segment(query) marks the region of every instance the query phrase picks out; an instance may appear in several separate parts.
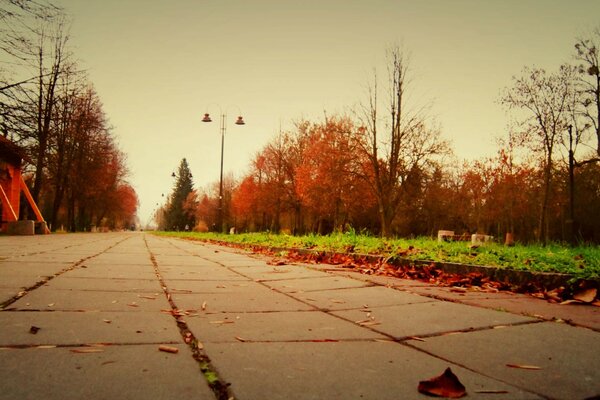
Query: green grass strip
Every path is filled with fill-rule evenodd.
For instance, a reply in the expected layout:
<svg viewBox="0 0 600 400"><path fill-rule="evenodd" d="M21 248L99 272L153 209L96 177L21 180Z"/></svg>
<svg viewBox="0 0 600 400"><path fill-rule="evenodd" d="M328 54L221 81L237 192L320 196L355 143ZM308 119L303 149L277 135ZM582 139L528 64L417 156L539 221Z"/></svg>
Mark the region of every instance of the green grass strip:
<svg viewBox="0 0 600 400"><path fill-rule="evenodd" d="M552 272L568 274L575 278L596 279L600 278L600 246L583 246L571 247L558 244L551 244L546 246L534 245L517 245L509 247L494 242L471 249L469 242L448 242L440 243L434 239L424 237L412 239L385 239L348 232L323 236L317 235L294 236L265 233L244 233L235 235L214 233L176 232L155 232L159 235L204 240L215 240L246 245L255 245L348 253L353 253L389 256L400 256L414 260L425 260L439 262L451 262L472 265L489 266L536 272Z"/></svg>

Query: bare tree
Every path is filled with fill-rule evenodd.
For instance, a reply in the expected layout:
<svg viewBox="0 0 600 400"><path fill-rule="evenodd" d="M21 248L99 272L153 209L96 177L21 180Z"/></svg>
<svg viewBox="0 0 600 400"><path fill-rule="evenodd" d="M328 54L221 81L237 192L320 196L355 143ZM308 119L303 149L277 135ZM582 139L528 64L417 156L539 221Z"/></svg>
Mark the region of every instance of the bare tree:
<svg viewBox="0 0 600 400"><path fill-rule="evenodd" d="M538 225L537 239L546 244L548 238L547 221L547 213L550 198L555 151L558 144L563 141L569 124L570 101L573 97L575 69L567 65L562 65L556 73L549 74L543 69L525 67L520 77L513 77L513 83L511 87L505 89L501 100L507 109L516 112L524 142L533 151L542 155L543 179L543 195L541 201Z"/></svg>
<svg viewBox="0 0 600 400"><path fill-rule="evenodd" d="M359 147L368 160L363 175L371 187L377 199L381 230L381 235L385 237L392 235L392 223L405 193L404 186L410 175L425 167L433 158L450 153L448 142L442 139L440 129L428 126L426 119L426 108L415 110L406 104L410 65L409 58L399 47L388 50L388 70L389 76L388 97L383 118L379 114L378 79L376 73L369 91L368 104L362 106L362 115L360 119L363 126L359 131Z"/></svg>
<svg viewBox="0 0 600 400"><path fill-rule="evenodd" d="M576 117L580 117L585 121L581 124L574 124L575 128L581 126L583 131L592 128L596 138L596 155L598 156L582 162L584 163L600 161L600 67L599 62L600 28L596 28L590 38L580 38L575 45L576 52L575 58L578 63L577 68L578 75L577 84L577 98ZM576 133L580 134L580 129L576 129Z"/></svg>

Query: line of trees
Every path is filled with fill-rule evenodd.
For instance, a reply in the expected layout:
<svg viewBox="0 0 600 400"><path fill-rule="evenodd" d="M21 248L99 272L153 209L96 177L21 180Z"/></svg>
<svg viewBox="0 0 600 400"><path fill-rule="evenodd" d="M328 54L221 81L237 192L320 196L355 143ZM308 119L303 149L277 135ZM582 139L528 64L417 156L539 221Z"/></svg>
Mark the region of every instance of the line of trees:
<svg viewBox="0 0 600 400"><path fill-rule="evenodd" d="M62 228L72 231L89 230L92 226L112 228L128 228L135 225L138 201L135 190L125 181L128 173L125 155L119 150L99 98L84 72L80 70L69 47L68 19L63 10L48 2L0 0L0 53L4 61L0 74L0 127L3 134L26 149L29 158L25 167L33 196L53 231Z"/></svg>
<svg viewBox="0 0 600 400"><path fill-rule="evenodd" d="M556 240L600 242L600 73L598 67L599 30L585 38L577 39L572 65L561 65L555 73L536 68L526 68L500 93L500 101L514 122L506 137L500 138L496 156L462 163L453 156L450 144L441 134L441 129L429 115L429 107L418 107L408 102L410 91L410 63L405 51L395 48L389 51L388 79L383 86L376 75L370 85L366 102L350 115L330 116L321 121L300 121L289 131L281 132L256 154L248 172L237 181L230 174L224 181L223 214L226 226L242 231L271 231L297 234L342 231L350 228L384 236L434 235L440 229L450 229L460 233L487 233L502 239L507 232L523 242ZM207 188L192 191L185 201L186 216L201 231L215 227L218 213L217 184Z"/></svg>

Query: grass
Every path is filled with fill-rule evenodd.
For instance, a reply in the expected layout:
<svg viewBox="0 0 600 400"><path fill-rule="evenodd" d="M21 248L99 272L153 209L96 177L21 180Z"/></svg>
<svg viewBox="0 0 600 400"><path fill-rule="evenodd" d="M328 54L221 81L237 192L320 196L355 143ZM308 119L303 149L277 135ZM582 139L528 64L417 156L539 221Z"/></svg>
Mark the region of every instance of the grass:
<svg viewBox="0 0 600 400"><path fill-rule="evenodd" d="M294 236L265 233L248 233L231 235L215 233L169 232L158 232L159 235L188 238L199 240L216 240L240 244L292 248L312 249L319 251L349 252L364 254L375 254L385 256L400 256L415 260L424 260L490 266L538 272L557 272L571 275L577 278L596 279L600 278L600 247L589 245L570 247L554 243L546 246L534 245L516 245L510 248L500 244L492 243L472 249L469 242L451 242L439 243L434 239L424 237L412 239L386 239L358 234L351 232L323 236L317 235Z"/></svg>

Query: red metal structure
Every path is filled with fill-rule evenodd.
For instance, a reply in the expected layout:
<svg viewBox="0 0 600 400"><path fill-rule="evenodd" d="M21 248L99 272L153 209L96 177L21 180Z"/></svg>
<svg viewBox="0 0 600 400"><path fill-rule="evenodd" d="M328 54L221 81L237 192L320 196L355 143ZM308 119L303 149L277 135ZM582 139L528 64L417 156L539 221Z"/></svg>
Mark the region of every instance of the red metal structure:
<svg viewBox="0 0 600 400"><path fill-rule="evenodd" d="M5 137L0 136L0 202L2 206L2 218L0 222L0 232L8 232L10 224L19 222L20 200L20 195L22 191L28 202L36 217L37 222L41 224L41 233L49 233L49 231L43 217L31 195L21 173L21 168L22 162L26 157L24 151Z"/></svg>

